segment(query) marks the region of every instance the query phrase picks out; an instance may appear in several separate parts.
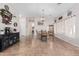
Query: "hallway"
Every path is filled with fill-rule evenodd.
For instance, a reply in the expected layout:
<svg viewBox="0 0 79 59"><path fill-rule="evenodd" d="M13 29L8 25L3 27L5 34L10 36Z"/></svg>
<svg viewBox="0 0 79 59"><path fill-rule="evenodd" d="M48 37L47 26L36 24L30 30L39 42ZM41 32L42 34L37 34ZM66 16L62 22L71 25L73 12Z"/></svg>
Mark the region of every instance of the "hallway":
<svg viewBox="0 0 79 59"><path fill-rule="evenodd" d="M79 54L79 3L64 3L60 4L56 3L24 3L26 4L20 3L12 3L14 4L6 3L8 4L2 3L4 4L0 4L0 10L1 8L0 13L1 13L0 18L1 19L0 22L0 51L3 51L1 52L0 52L0 56L8 56L6 55L11 56L78 56ZM54 40L51 39L55 38L54 39Z"/></svg>
<svg viewBox="0 0 79 59"><path fill-rule="evenodd" d="M9 55L14 56L18 56L16 55L23 56L27 56L25 55L32 56L47 56L45 55L52 56L64 56L62 55L67 56L72 56L73 55L78 56L79 54L79 48L72 45L68 43L57 38L56 38L53 40L52 41L48 39L48 41L47 42L43 42L40 40L35 38L33 39L29 37L25 38L27 37L21 37L20 41L21 40L19 43L18 43L10 47L2 52L0 52L0 55L5 56L11 56Z"/></svg>

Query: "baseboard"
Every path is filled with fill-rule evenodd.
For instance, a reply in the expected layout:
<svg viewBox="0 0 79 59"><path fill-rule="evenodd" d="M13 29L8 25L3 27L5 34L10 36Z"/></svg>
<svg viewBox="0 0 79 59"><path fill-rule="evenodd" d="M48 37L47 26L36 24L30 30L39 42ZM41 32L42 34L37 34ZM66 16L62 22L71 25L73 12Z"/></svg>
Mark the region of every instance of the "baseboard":
<svg viewBox="0 0 79 59"><path fill-rule="evenodd" d="M55 37L60 38L58 39L64 40L64 41L69 43L75 46L79 47L79 43L76 41L77 39L70 38L62 34L55 34Z"/></svg>

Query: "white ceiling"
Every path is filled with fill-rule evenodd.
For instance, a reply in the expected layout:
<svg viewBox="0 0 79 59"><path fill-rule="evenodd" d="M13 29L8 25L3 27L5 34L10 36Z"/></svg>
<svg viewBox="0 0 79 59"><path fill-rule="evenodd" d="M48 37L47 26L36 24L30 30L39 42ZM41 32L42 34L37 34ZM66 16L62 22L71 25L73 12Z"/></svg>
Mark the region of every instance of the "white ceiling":
<svg viewBox="0 0 79 59"><path fill-rule="evenodd" d="M12 4L7 4L5 5L9 5L10 9L11 12L15 15L19 15L20 14L26 16L32 16L36 17L37 16L41 16L43 12L42 13L42 9L46 10L44 12L45 17L46 16L48 16L52 15L50 16L55 17L65 12L68 12L66 11L72 8L72 7L76 5L77 4L71 3L64 3L60 4L54 3L14 3L16 4L10 3ZM0 4L0 8L3 8L5 4Z"/></svg>

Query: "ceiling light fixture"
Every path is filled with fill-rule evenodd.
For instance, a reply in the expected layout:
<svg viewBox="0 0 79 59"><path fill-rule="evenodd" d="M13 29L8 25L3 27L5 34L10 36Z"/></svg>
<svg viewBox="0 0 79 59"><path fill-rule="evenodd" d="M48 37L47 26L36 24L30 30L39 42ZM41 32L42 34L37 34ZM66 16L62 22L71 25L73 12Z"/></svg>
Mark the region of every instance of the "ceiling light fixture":
<svg viewBox="0 0 79 59"><path fill-rule="evenodd" d="M42 9L42 13L41 20L43 23L45 19L44 15L45 17L44 11L45 13L45 9Z"/></svg>
<svg viewBox="0 0 79 59"><path fill-rule="evenodd" d="M61 5L63 3L57 3L57 5Z"/></svg>

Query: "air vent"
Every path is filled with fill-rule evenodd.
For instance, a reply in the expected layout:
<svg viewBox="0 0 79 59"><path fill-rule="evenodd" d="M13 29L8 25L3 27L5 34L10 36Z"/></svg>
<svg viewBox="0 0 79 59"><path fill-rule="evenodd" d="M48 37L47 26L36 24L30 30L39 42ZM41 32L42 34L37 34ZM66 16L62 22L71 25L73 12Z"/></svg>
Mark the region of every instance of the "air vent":
<svg viewBox="0 0 79 59"><path fill-rule="evenodd" d="M61 16L57 19L61 20L63 17Z"/></svg>
<svg viewBox="0 0 79 59"><path fill-rule="evenodd" d="M72 12L73 11L68 11L67 16L71 16Z"/></svg>
<svg viewBox="0 0 79 59"><path fill-rule="evenodd" d="M55 23L58 21L54 20Z"/></svg>

